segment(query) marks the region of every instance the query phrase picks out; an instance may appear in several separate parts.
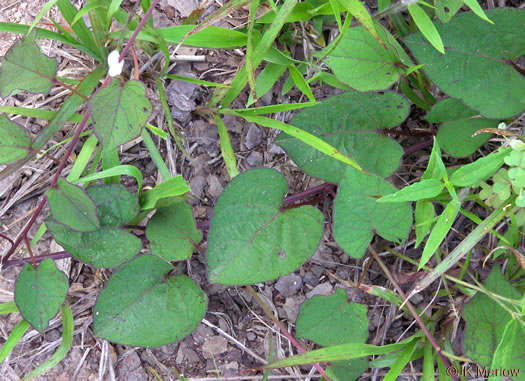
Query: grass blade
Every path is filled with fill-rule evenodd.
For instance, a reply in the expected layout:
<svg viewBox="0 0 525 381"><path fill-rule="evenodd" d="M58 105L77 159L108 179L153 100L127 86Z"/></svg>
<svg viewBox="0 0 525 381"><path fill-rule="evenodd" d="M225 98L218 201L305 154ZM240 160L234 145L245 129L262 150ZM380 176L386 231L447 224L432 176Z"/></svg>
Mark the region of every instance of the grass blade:
<svg viewBox="0 0 525 381"><path fill-rule="evenodd" d="M131 176L135 178L138 184L138 189L137 193L140 194L141 189L142 185L142 174L139 169L131 165L117 165L105 170L89 175L80 178L72 182L73 184L77 184L89 182L94 180L103 179L109 178L115 176L127 175Z"/></svg>
<svg viewBox="0 0 525 381"><path fill-rule="evenodd" d="M141 136L145 145L148 150L153 161L157 167L161 176L162 176L163 180L168 180L171 176L170 172L160 154L148 131L144 128L141 133Z"/></svg>
<svg viewBox="0 0 525 381"><path fill-rule="evenodd" d="M478 0L464 0L464 2L477 16L486 21L492 24L494 24L486 15L485 13L477 1Z"/></svg>
<svg viewBox="0 0 525 381"><path fill-rule="evenodd" d="M346 8L353 16L359 20L359 21L373 37L376 41L377 40L386 50L387 48L385 44L377 32L374 25L374 21L363 4L358 0L350 0L342 3L346 6Z"/></svg>
<svg viewBox="0 0 525 381"><path fill-rule="evenodd" d="M166 78L174 80L178 80L199 85L214 87L229 88L230 86L222 84L209 81L202 80L194 78L182 76L171 74L167 75L166 74Z"/></svg>
<svg viewBox="0 0 525 381"><path fill-rule="evenodd" d="M255 69L261 62L265 54L271 46L273 42L279 34L289 15L292 11L297 3L297 0L286 0L284 4L268 29L264 34L256 48L253 57L253 65ZM247 82L247 78L246 67L243 67L237 74L233 80L231 87L222 100L221 105L223 107L229 106L242 90Z"/></svg>
<svg viewBox="0 0 525 381"><path fill-rule="evenodd" d="M220 142L221 153L223 157L225 164L226 168L231 179L232 179L239 174L239 170L237 168L236 159L234 153L226 127L219 115L215 115Z"/></svg>
<svg viewBox="0 0 525 381"><path fill-rule="evenodd" d="M1 303L0 306L0 315L7 314L11 313L18 312L18 309L14 301L10 301L10 302Z"/></svg>
<svg viewBox="0 0 525 381"><path fill-rule="evenodd" d="M71 347L73 339L73 318L71 310L67 303L62 306L61 312L62 314L62 327L63 333L62 342L60 346L50 359L45 362L35 369L21 380L29 380L45 373L62 361L69 351Z"/></svg>
<svg viewBox="0 0 525 381"><path fill-rule="evenodd" d="M2 363L25 333L30 326L28 322L24 320L20 321L9 335L7 339L0 349L0 363Z"/></svg>
<svg viewBox="0 0 525 381"><path fill-rule="evenodd" d="M294 82L296 86L302 93L306 95L311 102L315 102L316 101L311 89L309 85L301 73L296 67L295 65L291 64L288 67L289 73L290 71L290 76Z"/></svg>
<svg viewBox="0 0 525 381"><path fill-rule="evenodd" d="M436 251L450 230L459 212L461 201L452 199L437 220L435 225L431 232L424 249L418 268L419 271L428 261Z"/></svg>
<svg viewBox="0 0 525 381"><path fill-rule="evenodd" d="M32 23L30 27L26 33L26 36L30 34L32 30L36 25L42 18L51 8L57 1L58 0L50 0L43 5Z"/></svg>
<svg viewBox="0 0 525 381"><path fill-rule="evenodd" d="M70 182L77 180L81 175L84 171L87 166L92 155L98 143L98 140L94 134L85 141L80 152L77 157L75 161L71 171L66 180Z"/></svg>
<svg viewBox="0 0 525 381"><path fill-rule="evenodd" d="M87 54L91 57L100 62L102 61L98 54L94 52L87 47L80 43L74 43L65 35L51 31L42 28L34 27L37 32L37 37L40 38L50 39L55 41L64 43L77 49ZM30 25L16 24L10 23L0 22L0 31L3 32L19 34L24 34L30 29Z"/></svg>
<svg viewBox="0 0 525 381"><path fill-rule="evenodd" d="M71 4L69 0L57 0L57 6L64 18L66 20L80 40L84 45L97 54L99 62L104 62L104 58L100 54L99 48L96 43L92 33L86 25L83 20L78 20L80 21L73 24L73 21L78 12L75 6Z"/></svg>
<svg viewBox="0 0 525 381"><path fill-rule="evenodd" d="M274 119L260 116L250 116L239 113L236 115L239 116L251 123L256 123L261 125L267 127L283 131L309 145L323 153L331 157L355 168L362 172L367 173L364 169L362 169L358 163L349 158L332 146L316 136L302 130L298 128L279 121Z"/></svg>
<svg viewBox="0 0 525 381"><path fill-rule="evenodd" d="M297 103L274 105L264 106L252 108L238 109L233 110L231 109L221 109L221 113L234 115L241 114L245 116L254 116L258 115L271 114L280 112L284 112L313 106L319 104L318 102L305 102L303 103Z"/></svg>
<svg viewBox="0 0 525 381"><path fill-rule="evenodd" d="M425 38L432 44L432 46L442 54L445 54L444 46L438 31L425 11L416 4L408 4L408 10L412 18L419 29L422 33Z"/></svg>
<svg viewBox="0 0 525 381"><path fill-rule="evenodd" d="M407 300L416 293L420 292L430 285L435 280L441 276L460 260L500 221L513 211L515 197L514 197L496 209L481 223L438 265L434 269L418 282L408 296Z"/></svg>
<svg viewBox="0 0 525 381"><path fill-rule="evenodd" d="M380 346L359 343L355 343L331 346L287 358L262 366L263 369L272 369L291 366L324 362L328 362L353 359L373 355L378 355L390 353L404 348L414 340L418 342L424 332L420 331L413 336L398 343Z"/></svg>

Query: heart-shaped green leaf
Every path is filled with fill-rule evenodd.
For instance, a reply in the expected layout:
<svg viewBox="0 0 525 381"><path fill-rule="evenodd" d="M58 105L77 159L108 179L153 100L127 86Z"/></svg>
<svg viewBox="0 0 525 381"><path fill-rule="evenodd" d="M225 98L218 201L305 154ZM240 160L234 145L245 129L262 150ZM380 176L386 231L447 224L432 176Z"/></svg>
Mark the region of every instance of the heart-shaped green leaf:
<svg viewBox="0 0 525 381"><path fill-rule="evenodd" d="M436 0L436 15L442 23L448 23L454 16L463 4L463 0Z"/></svg>
<svg viewBox="0 0 525 381"><path fill-rule="evenodd" d="M69 229L80 232L87 232L99 230L101 226L97 213L96 203L88 196L83 188L72 184L60 177L57 182L56 186L46 191L46 194L50 208L52 218L57 222L67 226Z"/></svg>
<svg viewBox="0 0 525 381"><path fill-rule="evenodd" d="M411 60L390 33L383 28L379 23L375 23L376 30L382 41L386 42L386 49L362 26L351 28L347 31L338 46L328 55L326 62L332 70L339 81L358 91L384 90L391 86L405 71L403 63L411 67Z"/></svg>
<svg viewBox="0 0 525 381"><path fill-rule="evenodd" d="M476 111L475 111L468 107L460 100L452 98L444 98L437 103L433 105L431 109L428 114L423 118L431 123L440 124L445 122L450 121L461 119L467 119L471 117L480 114Z"/></svg>
<svg viewBox="0 0 525 381"><path fill-rule="evenodd" d="M471 109L458 99L449 98L445 98L433 106L431 110L424 118L432 123L443 123L438 130L437 139L441 147L449 154L455 157L462 157L467 156L473 153L491 137L490 133L483 133L472 136L476 131L486 128L496 128L499 121L476 117L479 113Z"/></svg>
<svg viewBox="0 0 525 381"><path fill-rule="evenodd" d="M90 232L81 232L75 231L53 219L46 220L46 225L58 243L74 256L82 261L97 267L103 267L112 268L132 258L139 253L142 247L142 243L140 239L129 232L123 226L129 224L137 214L139 208L137 196L127 191L125 187L119 184L111 184L87 188L86 192L96 204L98 216L102 226L97 230Z"/></svg>
<svg viewBox="0 0 525 381"><path fill-rule="evenodd" d="M375 233L387 240L400 243L407 238L412 224L412 211L408 202L394 203L376 203L377 197L393 193L397 190L394 186L375 175L367 175L348 166L345 178L340 184L334 206L334 238L344 251L352 257L357 258L362 258Z"/></svg>
<svg viewBox="0 0 525 381"><path fill-rule="evenodd" d="M387 129L399 125L407 117L409 108L407 102L401 95L391 92L382 94L374 93L360 93L351 91L346 93L325 99L318 105L307 108L296 115L290 123L322 139L340 151L354 160L365 169L382 177L387 177L398 168L403 149L398 143L381 133L383 129ZM345 175L346 165L326 155L294 138L287 134L283 133L275 140L277 144L281 146L301 169L310 175L336 184L340 182Z"/></svg>
<svg viewBox="0 0 525 381"><path fill-rule="evenodd" d="M148 224L146 230L146 235L150 243L151 252L169 261L179 261L191 257L196 245L201 241L202 235L200 231L196 229L191 207L185 200L180 200L164 208L159 208Z"/></svg>
<svg viewBox="0 0 525 381"><path fill-rule="evenodd" d="M268 169L254 169L236 176L218 199L209 231L207 256L209 281L213 283L236 285L256 283L274 279L295 270L313 255L321 240L323 229L323 216L319 210L310 206L304 206L287 210L283 210L283 197L287 192L288 186L283 176L276 171Z"/></svg>
<svg viewBox="0 0 525 381"><path fill-rule="evenodd" d="M140 135L141 130L146 123L152 109L150 102L146 97L144 85L140 82L132 80L122 84L119 79L112 79L111 84L107 87L99 89L92 98L89 104L94 126L94 130L105 151L110 151Z"/></svg>
<svg viewBox="0 0 525 381"><path fill-rule="evenodd" d="M440 126L436 137L439 142L442 149L453 157L464 157L473 154L480 147L491 137L491 133L481 133L473 136L478 130L489 128L496 128L498 124L497 120L484 119L480 118L469 119L450 121L445 123Z"/></svg>
<svg viewBox="0 0 525 381"><path fill-rule="evenodd" d="M464 346L465 354L481 365L488 367L490 366L499 342L503 336L506 324L512 319L512 316L498 305L499 304L486 294L479 293L472 298L465 306L463 312L463 317L466 323L464 342ZM494 265L485 283L485 287L490 291L507 298L512 299L519 299L523 296L511 286L504 278L498 265ZM523 358L524 354L522 345L522 351L513 353L514 356L511 368L519 368L523 366ZM521 337L525 336L522 332Z"/></svg>
<svg viewBox="0 0 525 381"><path fill-rule="evenodd" d="M5 97L19 93L22 89L34 93L41 93L48 94L53 85L57 69L57 63L56 59L48 57L41 53L38 45L36 41L36 30L17 42L8 52L2 61L0 72L0 96Z"/></svg>
<svg viewBox="0 0 525 381"><path fill-rule="evenodd" d="M7 164L23 158L28 154L31 143L31 139L27 130L15 123L10 121L3 113L0 117L0 164Z"/></svg>
<svg viewBox="0 0 525 381"><path fill-rule="evenodd" d="M139 210L139 205L137 196L133 193L129 192L122 184L110 184L108 185L91 186L86 189L87 194L93 199L97 206L98 216L102 226L119 226L129 224L137 214Z"/></svg>
<svg viewBox="0 0 525 381"><path fill-rule="evenodd" d="M175 269L171 265L152 255L145 255L124 264L112 275L104 290L100 292L93 312L95 335L116 343L133 346L152 347L168 344L181 339L191 332L203 318L206 311L207 299L203 291L188 277L184 275L169 275Z"/></svg>
<svg viewBox="0 0 525 381"><path fill-rule="evenodd" d="M425 64L423 69L428 76L443 92L452 97L462 99L467 105L488 118L507 118L518 114L525 109L525 78L512 67L511 61L525 54L525 41L522 37L525 33L525 10L508 8L489 10L486 15L495 23L491 25L469 11L455 16L449 24L434 23L444 44L446 55L439 54L419 32L406 37L404 41L420 64Z"/></svg>
<svg viewBox="0 0 525 381"><path fill-rule="evenodd" d="M296 324L296 333L298 338L304 338L313 341L319 345L326 346L351 343L355 342L364 343L368 337L368 326L367 309L365 305L354 303L350 303L346 294L342 289L338 289L332 296L315 296L304 302L301 306L298 318Z"/></svg>
<svg viewBox="0 0 525 381"><path fill-rule="evenodd" d="M50 259L44 259L36 268L27 263L17 278L15 290L15 302L23 318L32 325L35 329L42 334L47 327L49 322L57 313L60 307L64 302L68 288L68 278L64 273L58 270L54 262Z"/></svg>
<svg viewBox="0 0 525 381"><path fill-rule="evenodd" d="M297 337L307 339L323 346L354 343L365 343L368 337L368 324L367 309L365 305L349 302L346 294L342 289L338 289L332 296L316 296L302 303L296 325ZM334 362L325 370L333 381L342 381L353 380L360 376L368 367L368 358L364 358Z"/></svg>

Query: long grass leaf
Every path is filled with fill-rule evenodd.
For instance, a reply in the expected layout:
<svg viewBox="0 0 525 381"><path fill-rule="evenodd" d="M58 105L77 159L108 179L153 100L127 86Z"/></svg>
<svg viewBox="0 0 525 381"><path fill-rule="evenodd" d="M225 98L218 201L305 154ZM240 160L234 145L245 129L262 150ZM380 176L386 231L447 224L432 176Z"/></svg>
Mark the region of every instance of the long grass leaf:
<svg viewBox="0 0 525 381"><path fill-rule="evenodd" d="M171 176L170 172L160 154L148 131L144 128L141 133L141 136L145 145L148 150L153 161L157 167L161 176L162 176L163 180L168 180Z"/></svg>
<svg viewBox="0 0 525 381"><path fill-rule="evenodd" d="M226 127L220 116L216 115L215 119L217 126L220 142L221 153L223 157L225 164L226 168L231 179L232 179L240 173L237 167L236 159L234 153Z"/></svg>
<svg viewBox="0 0 525 381"><path fill-rule="evenodd" d="M110 178L115 176L128 175L134 177L138 184L138 189L137 193L141 194L140 193L142 185L142 174L139 169L131 165L118 165L102 171L91 174L80 178L72 182L73 184L77 184L89 182L94 180Z"/></svg>
<svg viewBox="0 0 525 381"><path fill-rule="evenodd" d="M26 34L26 36L30 34L32 30L38 23L42 18L51 8L57 1L58 0L49 0L42 6L37 15L33 21L29 29Z"/></svg>
<svg viewBox="0 0 525 381"><path fill-rule="evenodd" d="M9 335L6 341L5 341L0 349L0 363L2 363L12 350L14 347L23 336L30 326L28 322L24 320L20 321Z"/></svg>
<svg viewBox="0 0 525 381"><path fill-rule="evenodd" d="M254 68L260 64L265 54L279 34L289 15L292 11L298 0L286 0L284 4L279 11L273 22L265 33L257 46L253 56L253 60ZM242 90L247 82L246 68L244 66L236 75L232 82L231 87L222 100L221 105L223 107L229 106Z"/></svg>
<svg viewBox="0 0 525 381"><path fill-rule="evenodd" d="M72 345L74 328L72 311L67 303L61 307L62 319L62 333L63 335L61 344L57 351L53 354L51 358L35 369L22 379L23 381L35 378L47 372L61 362L65 357L69 351Z"/></svg>
<svg viewBox="0 0 525 381"><path fill-rule="evenodd" d="M287 358L262 366L263 369L272 369L299 365L303 365L324 362L329 362L354 359L371 355L378 355L390 353L399 350L404 349L408 344L414 340L420 341L423 332L419 331L418 333L409 338L398 343L380 346L358 343L354 343L331 346Z"/></svg>
<svg viewBox="0 0 525 381"><path fill-rule="evenodd" d="M240 114L237 115L252 123L256 123L263 126L283 131L310 146L331 157L366 173L357 162L349 158L332 146L316 136L300 129L277 120L260 116L252 116Z"/></svg>

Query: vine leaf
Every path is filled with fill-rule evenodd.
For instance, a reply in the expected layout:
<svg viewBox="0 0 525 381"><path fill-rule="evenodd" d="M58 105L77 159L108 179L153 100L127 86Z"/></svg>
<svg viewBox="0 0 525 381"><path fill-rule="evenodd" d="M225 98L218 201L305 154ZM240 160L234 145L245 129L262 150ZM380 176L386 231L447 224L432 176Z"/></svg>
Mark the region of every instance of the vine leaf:
<svg viewBox="0 0 525 381"><path fill-rule="evenodd" d="M188 277L184 275L175 276L170 274L174 267L157 257L150 255L144 255L124 264L112 275L104 290L100 292L94 310L94 331L96 336L124 345L147 347L153 347L167 344L181 339L192 331L202 319L206 311L207 299L203 291Z"/></svg>
<svg viewBox="0 0 525 381"><path fill-rule="evenodd" d="M418 62L425 65L423 69L428 76L443 92L452 97L461 99L468 106L488 118L508 118L518 114L525 109L525 77L515 70L511 61L525 54L525 41L522 37L525 33L525 10L507 8L490 10L486 14L495 24L489 24L471 12L462 13L453 18L448 24L434 23L444 43L446 54L440 54L429 44L419 32L406 37L404 41Z"/></svg>
<svg viewBox="0 0 525 381"><path fill-rule="evenodd" d="M122 84L119 79L112 79L110 85L97 91L90 101L90 110L94 125L94 130L97 137L100 141L105 151L110 151L140 135L142 129L145 124L153 108L145 95L145 90L144 86L141 82L132 80Z"/></svg>
<svg viewBox="0 0 525 381"><path fill-rule="evenodd" d="M383 129L387 129L398 125L404 121L408 114L409 108L407 101L401 95L391 92L387 92L383 94L373 93L362 93L352 91L328 98L316 105L299 112L290 123L322 139L347 156L354 160L365 169L382 177L387 177L398 168L403 150L397 142L381 133ZM283 133L276 138L276 143L284 149L301 169L310 175L337 184L344 178L347 165L336 160L303 143L290 135Z"/></svg>
<svg viewBox="0 0 525 381"><path fill-rule="evenodd" d="M464 344L465 354L481 365L483 366L490 367L499 343L503 337L506 324L512 319L511 315L489 296L478 292L465 306L463 310L463 317L466 323L464 339ZM494 265L485 283L485 287L490 291L510 299L521 299L521 294L512 287L504 278L498 265ZM513 352L509 367L518 369L524 367L523 360L525 353L525 349L522 344L519 350ZM521 343L524 343L525 336L521 329Z"/></svg>
<svg viewBox="0 0 525 381"><path fill-rule="evenodd" d="M495 352L490 368L493 369L510 369L515 372L515 380L518 380L520 370L524 368L525 364L524 358L525 350L525 333L522 324L516 319L511 319L506 325L501 339Z"/></svg>
<svg viewBox="0 0 525 381"><path fill-rule="evenodd" d="M313 341L322 346L326 346L351 343L354 342L365 343L368 337L368 319L366 314L367 310L365 305L348 302L348 298L345 292L341 289L337 289L333 295L329 296L315 296L301 304L300 310L296 324L296 333L298 338L304 338Z"/></svg>
<svg viewBox="0 0 525 381"><path fill-rule="evenodd" d="M449 98L445 98L433 106L429 113L424 118L430 122L438 124L442 123L438 130L436 137L442 149L452 156L457 157L464 157L472 154L490 138L491 134L487 133L483 133L472 136L477 130L488 128L496 128L499 121L478 117L479 113L471 109L458 99Z"/></svg>
<svg viewBox="0 0 525 381"><path fill-rule="evenodd" d="M7 164L23 158L26 156L31 145L31 137L26 129L11 121L3 113L0 117L0 164Z"/></svg>
<svg viewBox="0 0 525 381"><path fill-rule="evenodd" d="M36 268L29 264L26 264L17 278L15 290L15 302L23 318L32 325L35 329L42 334L47 327L50 321L57 313L61 305L64 303L68 288L68 278L64 273L58 270L54 262L50 259L44 259Z"/></svg>
<svg viewBox="0 0 525 381"><path fill-rule="evenodd" d="M352 343L365 343L368 337L368 326L367 309L365 305L349 302L346 294L342 289L338 289L332 296L315 296L304 302L301 306L296 324L297 338L305 338L323 346L327 346ZM334 362L327 369L327 374L335 381L355 379L361 375L368 367L367 357L345 361Z"/></svg>
<svg viewBox="0 0 525 381"><path fill-rule="evenodd" d="M345 177L341 183L338 190L334 208L334 239L346 253L355 258L363 257L375 233L387 240L400 243L407 238L412 224L412 211L408 202L390 203L376 203L377 197L393 193L397 191L394 186L377 176L365 174L348 167Z"/></svg>
<svg viewBox="0 0 525 381"><path fill-rule="evenodd" d="M189 258L193 252L195 247L202 240L202 233L196 229L191 207L185 200L179 200L170 206L158 209L147 225L146 231L146 235L150 243L151 252L169 261L179 261Z"/></svg>
<svg viewBox="0 0 525 381"><path fill-rule="evenodd" d="M255 169L243 173L234 178L218 199L209 231L207 256L209 281L213 283L236 285L264 282L294 271L313 255L321 240L323 229L323 216L319 210L310 206L303 206L283 211L283 198L289 188L283 176L276 171L268 169Z"/></svg>
<svg viewBox="0 0 525 381"><path fill-rule="evenodd" d="M83 188L72 184L60 177L57 182L56 186L46 191L46 194L50 208L52 218L56 221L66 226L70 229L75 231L84 232L95 231L100 229L101 225L97 213L97 209L95 203L87 194Z"/></svg>
<svg viewBox="0 0 525 381"><path fill-rule="evenodd" d="M14 45L10 49L2 61L0 72L0 97L5 97L16 94L24 90L34 93L43 93L47 95L54 83L55 77L57 70L57 63L56 59L48 57L41 52L36 39L36 30L20 40Z"/></svg>
<svg viewBox="0 0 525 381"><path fill-rule="evenodd" d="M436 0L436 15L442 23L448 23L454 17L457 12L463 5L463 0Z"/></svg>
<svg viewBox="0 0 525 381"><path fill-rule="evenodd" d="M385 47L362 26L351 28L347 31L338 46L328 55L326 62L340 81L354 89L362 92L387 89L405 73L404 65L411 66L411 60L390 33L383 28L378 22L374 24L381 40L387 42Z"/></svg>
<svg viewBox="0 0 525 381"><path fill-rule="evenodd" d="M76 258L95 267L103 267L112 268L132 258L139 253L142 247L142 243L140 239L129 232L123 227L129 224L137 216L139 208L137 196L127 191L125 187L119 184L110 184L86 188L86 193L93 201L97 207L97 215L101 225L99 229L89 232L83 232L75 231L55 219L53 214L46 221L46 225L57 242Z"/></svg>

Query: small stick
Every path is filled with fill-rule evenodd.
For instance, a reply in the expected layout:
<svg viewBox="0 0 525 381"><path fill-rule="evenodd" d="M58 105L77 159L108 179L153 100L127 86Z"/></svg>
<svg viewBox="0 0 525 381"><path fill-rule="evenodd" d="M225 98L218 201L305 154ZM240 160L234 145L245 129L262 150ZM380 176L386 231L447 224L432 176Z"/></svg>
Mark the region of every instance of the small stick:
<svg viewBox="0 0 525 381"><path fill-rule="evenodd" d="M260 298L254 289L249 285L246 286L247 289L264 311L265 313L277 326L286 338L297 348L298 352L302 353L306 353L305 349L302 346L282 325L273 314L266 305ZM326 374L323 368L317 363L312 365L327 379L325 380L332 381Z"/></svg>

